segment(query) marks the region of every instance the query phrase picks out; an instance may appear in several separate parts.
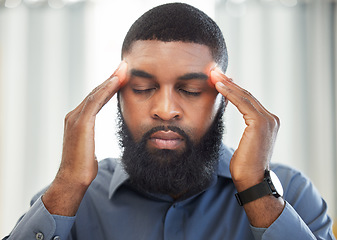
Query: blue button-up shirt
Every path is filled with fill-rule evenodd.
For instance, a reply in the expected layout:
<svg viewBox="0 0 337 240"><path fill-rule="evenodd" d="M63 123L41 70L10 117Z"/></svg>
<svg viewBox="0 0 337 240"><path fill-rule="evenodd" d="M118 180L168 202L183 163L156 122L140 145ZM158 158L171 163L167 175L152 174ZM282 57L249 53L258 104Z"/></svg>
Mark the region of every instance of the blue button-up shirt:
<svg viewBox="0 0 337 240"><path fill-rule="evenodd" d="M8 239L36 239L37 234L42 234L45 239L66 239L97 240L102 239L131 240L159 240L163 239L176 240L190 239L195 240L240 239L266 239L270 240L299 239L334 239L332 232L332 222L326 213L327 208L326 204L309 180L300 173L288 167L277 164L271 164L271 169L277 174L283 185L286 204L282 213L274 223L268 228L255 228L250 225L243 208L239 206L234 195L236 191L229 170L229 164L233 151L224 146L221 150L217 175L212 185L204 191L198 194L181 201L176 201L169 196L163 195L148 194L137 191L127 184L128 175L116 159L107 159L100 162L98 175L92 183L86 193L75 217L69 217L52 215L46 210L39 193L32 201L32 206L12 232Z"/></svg>

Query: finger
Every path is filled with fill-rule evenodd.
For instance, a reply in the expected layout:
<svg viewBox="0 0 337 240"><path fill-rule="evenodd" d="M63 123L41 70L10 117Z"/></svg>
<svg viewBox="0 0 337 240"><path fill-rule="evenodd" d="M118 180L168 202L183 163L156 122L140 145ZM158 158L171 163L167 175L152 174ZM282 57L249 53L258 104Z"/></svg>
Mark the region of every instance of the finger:
<svg viewBox="0 0 337 240"><path fill-rule="evenodd" d="M94 89L91 92L86 98L87 98L92 95L93 95L101 89L105 87L111 81L113 77L117 76L120 84L122 85L126 80L127 63L124 61L122 61L112 75L106 80ZM84 99L81 104L84 105L86 101L86 99Z"/></svg>
<svg viewBox="0 0 337 240"><path fill-rule="evenodd" d="M253 116L257 117L260 113L248 98L245 98L240 95L235 91L220 81L218 82L217 82L215 86L218 91L219 92L234 105L235 105L240 112L246 119L246 116Z"/></svg>
<svg viewBox="0 0 337 240"><path fill-rule="evenodd" d="M86 101L81 112L81 116L85 119L89 119L96 116L97 114L101 109L112 97L118 91L121 86L121 82L119 80L118 76L115 76L107 82L98 90L94 93L89 96Z"/></svg>
<svg viewBox="0 0 337 240"><path fill-rule="evenodd" d="M232 79L228 78L217 66L215 69L211 71L211 80L215 86L215 87L219 93L220 93L227 99L235 105L242 114L245 115L253 111L258 111L248 98L243 97L239 92L236 84L233 83Z"/></svg>
<svg viewBox="0 0 337 240"><path fill-rule="evenodd" d="M251 104L261 113L266 114L271 116L275 116L267 110L251 93L234 83L231 79L224 75L221 71L215 70L212 74L213 81L216 83L217 82L221 82L226 86L234 93L231 94L235 93L239 96L245 101L249 102Z"/></svg>
<svg viewBox="0 0 337 240"><path fill-rule="evenodd" d="M101 109L114 95L126 81L126 76L127 66L126 62L122 62L118 70L113 74L111 78L107 80L103 83L90 94L88 96L81 111L81 116L85 121L91 118L96 116Z"/></svg>
<svg viewBox="0 0 337 240"><path fill-rule="evenodd" d="M236 106L236 107L243 116L244 119L247 126L252 125L257 126L264 130L268 129L275 133L278 131L280 125L280 121L278 117L268 111L248 92L239 87L235 84L231 82L226 82L218 81L215 86L218 91L227 99Z"/></svg>
<svg viewBox="0 0 337 240"><path fill-rule="evenodd" d="M114 72L113 76L117 76L119 79L119 81L122 87L123 86L126 84L127 80L127 65L126 61L123 60L116 71Z"/></svg>
<svg viewBox="0 0 337 240"><path fill-rule="evenodd" d="M111 84L112 80L114 77L118 77L119 85L121 86L125 84L126 83L126 79L127 63L124 61L123 60L114 72L109 78L99 85L89 93L86 97L72 112L75 115L80 113L83 111L83 107L87 104L88 99L92 98L96 98L95 94L101 90L103 88L109 89L107 88L109 88L108 84ZM109 98L108 96L102 107L108 100L110 100L113 95Z"/></svg>
<svg viewBox="0 0 337 240"><path fill-rule="evenodd" d="M211 75L210 73L211 79L211 81L215 86L216 82L220 81L222 82L227 81L232 82L232 79L227 77L218 67L215 67L215 68L211 70Z"/></svg>
<svg viewBox="0 0 337 240"><path fill-rule="evenodd" d="M77 114L75 113L79 113L81 112L89 97L96 93L98 90L107 84L107 82L111 80L112 76L110 78L106 80L102 83L93 89L82 101L72 112L72 113Z"/></svg>

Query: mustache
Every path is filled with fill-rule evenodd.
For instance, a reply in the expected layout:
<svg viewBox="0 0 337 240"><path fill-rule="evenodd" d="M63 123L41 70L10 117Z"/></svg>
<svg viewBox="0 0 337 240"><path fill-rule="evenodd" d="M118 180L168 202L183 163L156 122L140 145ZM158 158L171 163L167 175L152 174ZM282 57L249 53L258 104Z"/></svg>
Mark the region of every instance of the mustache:
<svg viewBox="0 0 337 240"><path fill-rule="evenodd" d="M149 139L152 134L159 131L167 131L169 130L173 132L177 133L183 137L186 141L190 141L190 138L186 132L182 129L176 126L167 126L161 125L163 126L157 126L152 128L145 133L142 138L141 142L143 142Z"/></svg>

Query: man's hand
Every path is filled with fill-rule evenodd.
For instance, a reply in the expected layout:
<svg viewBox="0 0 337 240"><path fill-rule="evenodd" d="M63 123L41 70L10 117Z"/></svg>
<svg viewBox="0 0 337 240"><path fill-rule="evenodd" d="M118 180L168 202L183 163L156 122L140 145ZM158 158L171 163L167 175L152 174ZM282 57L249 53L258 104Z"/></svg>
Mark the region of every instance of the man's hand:
<svg viewBox="0 0 337 240"><path fill-rule="evenodd" d="M69 216L74 216L87 189L96 176L98 169L98 164L95 155L95 135L94 131L96 115L100 110L114 95L126 81L127 64L123 61L119 67L111 77L93 90L74 110L67 114L65 120L63 146L62 161L58 172L52 184L43 197L43 201L46 207L51 214L55 214Z"/></svg>
<svg viewBox="0 0 337 240"><path fill-rule="evenodd" d="M278 118L265 109L251 94L234 83L229 79L217 68L211 72L211 80L218 91L236 107L243 116L246 126L245 130L241 139L239 145L232 158L230 164L230 170L234 184L239 192L247 189L263 181L265 169L267 169L272 155L273 149L280 123ZM268 226L275 220L282 210L284 205L283 200L270 196L265 197L244 205L244 207L252 225L257 226L264 227ZM275 207L273 214L269 211L271 206Z"/></svg>

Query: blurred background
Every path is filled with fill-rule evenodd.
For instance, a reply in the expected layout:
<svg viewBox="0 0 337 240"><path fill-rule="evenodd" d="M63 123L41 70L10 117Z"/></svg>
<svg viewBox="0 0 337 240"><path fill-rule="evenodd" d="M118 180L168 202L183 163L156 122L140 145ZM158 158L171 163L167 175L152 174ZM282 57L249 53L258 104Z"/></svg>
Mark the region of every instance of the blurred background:
<svg viewBox="0 0 337 240"><path fill-rule="evenodd" d="M18 219L29 207L29 201L33 195L52 181L57 171L61 157L64 116L77 106L94 87L109 77L119 64L121 45L127 30L140 15L151 8L170 1L147 0L0 0L0 238L9 233ZM227 74L237 83L251 92L266 108L280 117L281 126L272 161L290 165L300 170L310 178L328 203L330 216L335 219L337 215L336 149L337 129L336 125L337 111L336 99L337 85L336 67L337 63L337 2L333 0L195 0L186 2L203 10L217 22L223 31L229 53L229 66ZM98 115L96 127L96 147L98 159L109 157L118 157L120 153L115 135L116 101L114 97ZM236 149L245 125L242 116L230 105L225 114L227 131L223 142Z"/></svg>

